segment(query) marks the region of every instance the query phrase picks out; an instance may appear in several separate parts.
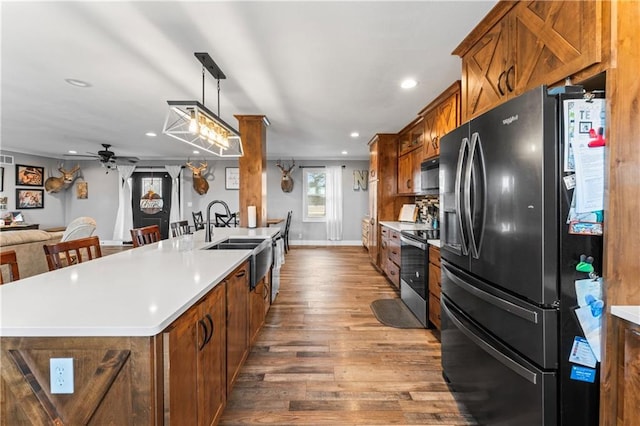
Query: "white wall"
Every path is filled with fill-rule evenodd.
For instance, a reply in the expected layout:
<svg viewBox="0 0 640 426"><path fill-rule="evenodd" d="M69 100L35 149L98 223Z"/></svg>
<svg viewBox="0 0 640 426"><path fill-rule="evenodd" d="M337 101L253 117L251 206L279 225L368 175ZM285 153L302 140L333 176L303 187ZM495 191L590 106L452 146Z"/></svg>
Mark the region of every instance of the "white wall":
<svg viewBox="0 0 640 426"><path fill-rule="evenodd" d="M273 218L279 217L284 219L289 210L293 211L289 237L292 244L303 243L323 243L327 241L325 222L302 222L302 169L297 166L321 166L344 165L343 172L343 241L357 244L361 243L361 220L367 214L368 206L368 191L354 190L353 174L354 170L368 170L369 165L368 161L337 161L315 160L313 161L296 161L296 166L292 171L292 177L294 181L294 187L291 193L285 193L280 189L281 173L275 161L268 161L267 170L268 217Z"/></svg>
<svg viewBox="0 0 640 426"><path fill-rule="evenodd" d="M98 223L96 234L103 240L112 240L116 214L118 206L118 173L114 170L108 171L96 161L65 161L30 155L2 151L6 155L14 155L16 164L22 164L45 167L45 176L59 176L58 167L62 164L66 170L78 163L81 167L77 181L83 180L88 182L88 199L77 199L75 185L57 194L45 194L44 209L23 210L27 221L40 224L41 229L65 225L75 218L81 216L92 216ZM327 240L324 223L302 222L302 171L298 166L318 166L345 165L343 176L344 212L343 241L358 244L361 238L361 219L367 214L368 190L354 190L353 171L368 169L368 161L316 161L299 161L292 172L295 187L291 193L283 193L280 187L281 172L274 161L267 161L267 212L269 218L285 218L288 211L293 210L290 239L294 245L298 242L320 244ZM239 190L225 190L225 167L238 167L238 160L226 160L208 159L209 171L208 181L210 188L206 195L198 195L192 187L192 172L187 169L183 169L183 218L192 223L192 211L202 211L205 216L208 203L216 199L225 200L233 213L239 209ZM3 195L8 197L8 210L15 210L15 166L2 165L5 170ZM169 164L184 164L184 160L144 161L139 163L138 167L159 167ZM212 212L223 212L220 205L212 207Z"/></svg>

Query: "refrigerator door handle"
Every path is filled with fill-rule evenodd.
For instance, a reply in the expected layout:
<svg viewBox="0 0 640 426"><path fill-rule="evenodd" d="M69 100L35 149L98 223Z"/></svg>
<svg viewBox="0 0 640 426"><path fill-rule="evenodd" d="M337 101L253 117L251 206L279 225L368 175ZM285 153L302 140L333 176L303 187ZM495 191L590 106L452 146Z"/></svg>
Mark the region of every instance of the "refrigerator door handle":
<svg viewBox="0 0 640 426"><path fill-rule="evenodd" d="M464 325L448 308L446 301L442 300L441 307L449 318L457 328L480 348L499 362L526 380L533 384L537 384L538 378L537 373L531 371L502 353L478 336L471 330Z"/></svg>
<svg viewBox="0 0 640 426"><path fill-rule="evenodd" d="M485 161L480 136L478 132L472 134L470 146L469 165L468 169L469 189L468 193L467 214L470 230L470 247L472 255L475 259L479 259L485 227L487 187ZM472 184L474 197L478 200L479 199L481 204L478 209L481 213L478 224L473 221L474 216L471 207L471 191L470 191ZM476 173L473 165L477 163L478 167ZM478 230L478 234L476 237L476 225L479 225ZM476 194L481 194L478 198Z"/></svg>
<svg viewBox="0 0 640 426"><path fill-rule="evenodd" d="M462 201L461 199L462 195L461 190L462 176L465 164L465 155L469 147L469 138L463 138L460 146L456 170L454 195L455 199L455 205L458 229L460 233L462 254L466 256L468 253L468 242L465 233L465 229L462 212Z"/></svg>
<svg viewBox="0 0 640 426"><path fill-rule="evenodd" d="M441 266L442 270L451 283L459 287L468 293L502 310L535 324L538 324L538 313L527 309L492 295L469 284L457 276L443 263Z"/></svg>

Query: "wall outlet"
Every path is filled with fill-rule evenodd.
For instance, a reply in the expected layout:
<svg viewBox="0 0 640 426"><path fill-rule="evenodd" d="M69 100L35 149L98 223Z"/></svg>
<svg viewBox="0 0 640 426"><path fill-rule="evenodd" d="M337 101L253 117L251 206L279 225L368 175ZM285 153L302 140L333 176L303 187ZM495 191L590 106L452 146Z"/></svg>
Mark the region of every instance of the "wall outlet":
<svg viewBox="0 0 640 426"><path fill-rule="evenodd" d="M73 362L73 358L50 358L50 386L52 394L70 394L74 393L74 383Z"/></svg>

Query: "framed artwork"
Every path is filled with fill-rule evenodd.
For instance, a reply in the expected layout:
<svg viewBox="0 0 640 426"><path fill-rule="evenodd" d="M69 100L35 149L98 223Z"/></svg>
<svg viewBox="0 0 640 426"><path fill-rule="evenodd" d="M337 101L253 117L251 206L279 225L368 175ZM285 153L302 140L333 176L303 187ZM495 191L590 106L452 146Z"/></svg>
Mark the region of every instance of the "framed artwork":
<svg viewBox="0 0 640 426"><path fill-rule="evenodd" d="M4 191L4 167L0 167L0 192L3 191Z"/></svg>
<svg viewBox="0 0 640 426"><path fill-rule="evenodd" d="M239 181L240 177L239 172L239 168L235 167L226 167L225 170L225 189L230 189L235 190L239 189Z"/></svg>
<svg viewBox="0 0 640 426"><path fill-rule="evenodd" d="M85 181L81 181L76 184L76 191L77 199L87 199L88 197L88 183Z"/></svg>
<svg viewBox="0 0 640 426"><path fill-rule="evenodd" d="M44 208L44 189L20 189L16 189L16 209L35 209Z"/></svg>
<svg viewBox="0 0 640 426"><path fill-rule="evenodd" d="M23 165L16 164L16 185L23 186L43 186L44 178L44 167L31 166Z"/></svg>

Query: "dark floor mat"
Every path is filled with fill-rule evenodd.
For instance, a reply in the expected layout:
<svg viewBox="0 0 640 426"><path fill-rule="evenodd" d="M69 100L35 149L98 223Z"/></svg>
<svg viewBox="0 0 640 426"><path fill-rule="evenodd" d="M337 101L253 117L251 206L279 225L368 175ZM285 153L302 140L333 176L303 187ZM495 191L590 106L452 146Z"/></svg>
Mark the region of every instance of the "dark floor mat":
<svg viewBox="0 0 640 426"><path fill-rule="evenodd" d="M399 298L395 298L393 299L381 299L373 301L370 306L374 314L381 324L397 328L425 328L413 314Z"/></svg>

